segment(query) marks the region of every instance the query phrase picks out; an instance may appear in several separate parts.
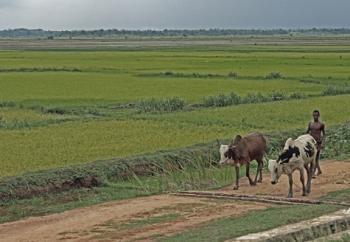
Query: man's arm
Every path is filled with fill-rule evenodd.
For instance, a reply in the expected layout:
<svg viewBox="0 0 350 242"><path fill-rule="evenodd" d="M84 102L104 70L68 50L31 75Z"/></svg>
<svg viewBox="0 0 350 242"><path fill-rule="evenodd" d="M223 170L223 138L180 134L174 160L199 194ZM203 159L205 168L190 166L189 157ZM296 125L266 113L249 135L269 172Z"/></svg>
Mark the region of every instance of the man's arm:
<svg viewBox="0 0 350 242"><path fill-rule="evenodd" d="M323 141L326 135L325 126L323 123L321 127L322 137L322 139Z"/></svg>

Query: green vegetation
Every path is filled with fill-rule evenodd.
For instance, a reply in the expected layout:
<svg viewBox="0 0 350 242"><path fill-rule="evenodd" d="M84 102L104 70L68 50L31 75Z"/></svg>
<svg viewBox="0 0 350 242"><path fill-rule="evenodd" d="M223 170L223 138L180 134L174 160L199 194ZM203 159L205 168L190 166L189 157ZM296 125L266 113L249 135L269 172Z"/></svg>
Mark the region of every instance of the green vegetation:
<svg viewBox="0 0 350 242"><path fill-rule="evenodd" d="M43 193L62 191L69 189L76 188L102 186L110 187L112 183L130 183L130 178L134 184L129 186L136 189L135 193L128 191L125 196L134 196L138 194L139 188L147 194L168 191L199 189L207 189L216 188L231 183L233 179L231 170L230 168L220 169L216 167L218 159L218 145L216 141L208 144L201 144L186 148L170 151L161 151L153 154L103 161L94 162L77 166L73 166L31 173L25 175L3 179L0 182L0 199L5 200L30 197L34 195L39 195ZM340 126L328 127L328 140L327 144L328 148L322 153L324 158L341 159L345 159L350 157L350 151L349 142L350 138L349 127L349 123ZM269 146L268 157L275 157L285 142L286 137L295 137L304 130L292 130L287 132L271 133L267 135L269 142ZM150 180L141 178L151 175ZM122 190L118 196L124 196ZM227 144L227 140L222 142Z"/></svg>
<svg viewBox="0 0 350 242"><path fill-rule="evenodd" d="M214 139L226 140L236 134L245 134L256 130L270 134L270 154L275 153L286 136L295 136L304 131L312 110L319 109L328 127L343 124L341 134L332 129L329 141L335 145L335 149L326 148L324 157L343 158L349 155L347 125L350 115L348 104L350 100L346 87L350 85L350 46L284 45L205 46L127 49L115 51L46 51L0 51L0 147L1 179L0 192L6 197L25 197L42 193L44 187L51 191L61 191L65 189L100 186L95 189L106 189L105 197L123 198L172 190L205 187L211 188L223 185L230 179L206 162L217 160L217 148ZM206 169L200 174L191 174L194 167L182 174L164 171L164 165L170 163L172 167L183 166L195 160L202 161ZM139 181L139 176L166 173L170 180L150 184ZM110 184L121 178L126 184L137 188L134 190L110 193ZM16 193L18 187L25 188ZM90 199L96 201L103 198Z"/></svg>
<svg viewBox="0 0 350 242"><path fill-rule="evenodd" d="M0 142L0 150L2 154L0 161L3 165L0 172L1 176L15 175L20 173L64 166L68 165L86 163L90 161L101 160L138 155L166 149L174 149L223 138L227 138L239 133L245 134L254 130L259 130L263 132L288 130L305 127L310 117L310 110L317 108L321 110L322 118L327 121L327 125L332 125L349 120L350 114L348 107L350 96L336 96L270 103L241 105L232 107L200 109L195 111L158 114L137 114L117 119L103 117L99 119L79 119L75 121L69 121L25 129L16 129L12 130L0 129L0 135L5 142Z"/></svg>
<svg viewBox="0 0 350 242"><path fill-rule="evenodd" d="M347 105L350 99L348 95L331 96L341 94L343 85L349 85L350 48L346 46L300 46L247 46L178 48L108 51L0 51L0 111L0 135L5 142L0 142L1 164L0 176L11 176L33 171L55 168L101 160L134 156L163 150L175 149L228 137L238 133L244 134L256 130L264 132L288 130L305 127L310 117L310 112L316 108L321 109L322 117L329 126L350 120Z"/></svg>
<svg viewBox="0 0 350 242"><path fill-rule="evenodd" d="M223 241L251 233L255 233L267 230L285 225L318 217L325 214L341 209L342 207L331 205L314 205L310 206L300 205L295 205L293 206L282 206L269 208L264 210L254 211L238 217L237 216L218 219L204 224L196 228L168 237L163 237L158 240L160 241ZM347 189L331 193L320 199L323 200L331 199L333 201L349 201L348 199L350 195L350 189Z"/></svg>
<svg viewBox="0 0 350 242"><path fill-rule="evenodd" d="M320 205L307 206L301 205L296 206L286 206L274 207L259 211L255 211L239 217L234 217L224 218L212 221L199 227L173 236L160 238L159 241L224 241L251 233L255 233L281 226L317 217L340 209L338 206Z"/></svg>
<svg viewBox="0 0 350 242"><path fill-rule="evenodd" d="M136 108L141 112L147 113L164 112L172 112L182 110L185 106L185 101L180 98L176 97L172 98L161 99L159 100L153 98L151 99L143 100L136 104Z"/></svg>
<svg viewBox="0 0 350 242"><path fill-rule="evenodd" d="M326 96L337 95L350 94L350 86L327 86L322 92L323 95Z"/></svg>

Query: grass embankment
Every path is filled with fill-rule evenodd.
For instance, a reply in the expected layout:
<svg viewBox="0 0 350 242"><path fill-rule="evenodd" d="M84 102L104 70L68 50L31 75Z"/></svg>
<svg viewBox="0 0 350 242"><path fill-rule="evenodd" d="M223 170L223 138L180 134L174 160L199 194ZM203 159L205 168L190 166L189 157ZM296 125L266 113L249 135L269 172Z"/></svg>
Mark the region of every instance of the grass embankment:
<svg viewBox="0 0 350 242"><path fill-rule="evenodd" d="M177 191L199 189L214 189L233 183L232 167L217 167L216 163L218 159L218 148L215 142L182 150L164 153L159 153L152 156L135 157L134 159L103 162L98 162L69 169L68 168L30 174L2 181L0 189L3 195L8 195L13 199L1 201L1 222L9 221L29 216L37 216L90 205L112 200L116 200L148 195L171 191ZM327 147L323 154L323 158L342 159L350 158L350 131L349 124L329 128L328 132ZM294 136L302 131L297 130L286 133L275 133L269 135L270 145L269 156L273 157L283 144L285 137ZM339 201L349 201L349 194L345 192L338 192L323 199L339 199ZM32 198L20 199L21 195L29 196L32 194L39 194ZM49 187L55 184L58 185L52 189L60 192L56 193L50 193ZM88 186L98 186L87 188L81 187L85 181ZM324 210L322 206L315 206L321 211L326 212L331 210ZM100 184L91 184L91 177ZM17 193L16 188L26 188ZM153 176L144 176L146 171ZM69 188L69 191L61 191Z"/></svg>
<svg viewBox="0 0 350 242"><path fill-rule="evenodd" d="M175 149L188 146L197 143L205 143L218 138L226 138L238 134L244 134L256 130L264 132L273 132L279 130L289 130L299 128L305 129L310 111L316 108L321 110L322 118L330 126L349 120L350 114L348 107L349 95L342 96L313 98L311 99L259 104L249 104L230 107L202 109L190 112L182 112L166 114L136 114L131 117L118 118L117 121L113 118L89 119L67 122L35 128L12 130L0 129L0 135L5 142L0 142L0 151L2 155L0 159L2 166L0 176L9 176L27 172L60 167L91 162L97 160L112 159L118 157L125 157L155 152L161 150Z"/></svg>

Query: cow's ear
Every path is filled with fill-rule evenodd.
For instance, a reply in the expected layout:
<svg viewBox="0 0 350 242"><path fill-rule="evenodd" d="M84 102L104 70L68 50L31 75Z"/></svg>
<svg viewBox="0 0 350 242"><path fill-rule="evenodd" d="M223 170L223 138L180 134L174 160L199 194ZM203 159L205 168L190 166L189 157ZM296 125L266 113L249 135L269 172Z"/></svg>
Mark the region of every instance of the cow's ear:
<svg viewBox="0 0 350 242"><path fill-rule="evenodd" d="M237 135L233 140L233 144L237 144L238 142L242 140L242 136L241 135Z"/></svg>
<svg viewBox="0 0 350 242"><path fill-rule="evenodd" d="M227 152L229 160L230 159L235 159L235 154L236 146L230 145L228 151Z"/></svg>

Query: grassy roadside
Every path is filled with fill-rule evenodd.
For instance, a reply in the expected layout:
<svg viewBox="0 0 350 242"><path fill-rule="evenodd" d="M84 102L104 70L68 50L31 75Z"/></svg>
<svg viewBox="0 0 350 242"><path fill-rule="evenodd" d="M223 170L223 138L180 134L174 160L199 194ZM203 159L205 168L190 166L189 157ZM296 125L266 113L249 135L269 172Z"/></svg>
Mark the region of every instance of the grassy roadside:
<svg viewBox="0 0 350 242"><path fill-rule="evenodd" d="M103 186L112 181L133 178L134 175L141 176L145 176L163 173L165 168L170 167L182 167L193 164L197 160L201 160L204 167L208 167L209 164L216 163L218 159L218 145L216 141L204 143L185 148L165 151L161 151L151 154L111 160L99 161L86 164L41 171L18 176L0 179L0 199L3 200L25 198L42 194L65 191L66 190L87 187ZM349 124L345 124L328 127L328 136L326 149L324 153L324 158L341 158L345 157L350 153L347 141L350 139ZM305 131L296 129L284 132L279 132L267 133L270 148L269 157L279 150L287 137L294 137ZM224 144L229 141L223 141Z"/></svg>
<svg viewBox="0 0 350 242"><path fill-rule="evenodd" d="M243 216L224 218L212 221L196 228L185 232L168 237L158 238L158 241L176 242L179 241L223 241L248 234L267 230L292 223L294 223L314 218L340 209L342 207L325 205L305 206L284 206L274 207L259 211L255 211Z"/></svg>
<svg viewBox="0 0 350 242"><path fill-rule="evenodd" d="M178 191L200 189L215 189L232 183L234 179L231 167L224 167L218 168L213 161L218 159L211 155L217 155L217 149L211 148L213 153L203 152L202 156L195 152L196 156L188 156L189 152L184 158L192 161L189 163L181 163L181 156L172 155L174 163L162 163L163 167L161 171L156 172L151 176L142 176L138 175L134 172L129 176L122 180L109 178L100 186L89 188L80 188L72 189L67 191L46 193L25 199L13 199L0 201L0 223L12 221L31 216L39 216L87 206L104 202L131 198L173 191ZM328 133L327 146L323 156L328 159L345 159L350 157L350 149L349 142L350 136L348 124L329 128ZM289 134L278 134L273 135L274 139L270 139L270 148L269 155L272 156L277 152L285 137L300 131L290 131ZM350 196L348 192L337 192L323 199L337 199L346 201L350 201ZM25 187L26 181L24 177L21 181L21 187ZM202 151L210 148L210 145L202 147ZM46 177L37 177L37 179L43 179ZM110 171L112 166L107 166ZM51 176L50 172L47 176Z"/></svg>
<svg viewBox="0 0 350 242"><path fill-rule="evenodd" d="M310 206L300 205L295 205L293 206L282 206L274 207L259 211L254 211L242 216L236 217L229 217L211 221L193 229L167 237L159 237L158 241L176 242L177 241L223 241L251 233L255 233L271 229L285 225L302 221L318 217L322 215L336 211L345 207L330 205L314 205ZM350 201L350 189L332 192L321 198L321 200L346 201Z"/></svg>

